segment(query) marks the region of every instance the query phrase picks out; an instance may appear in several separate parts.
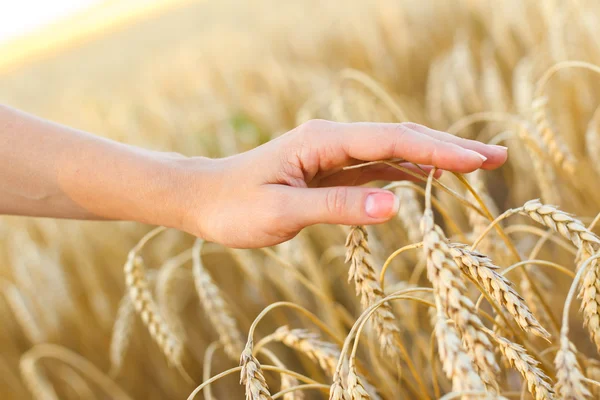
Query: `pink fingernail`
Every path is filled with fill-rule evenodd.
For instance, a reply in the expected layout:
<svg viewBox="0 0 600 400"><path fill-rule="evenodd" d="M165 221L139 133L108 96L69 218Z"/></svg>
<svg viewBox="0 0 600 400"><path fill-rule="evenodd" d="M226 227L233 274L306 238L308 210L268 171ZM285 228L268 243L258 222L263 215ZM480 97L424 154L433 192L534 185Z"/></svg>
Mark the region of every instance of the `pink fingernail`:
<svg viewBox="0 0 600 400"><path fill-rule="evenodd" d="M368 195L365 202L365 210L368 216L379 219L388 217L398 212L399 208L399 199L392 192L377 192Z"/></svg>
<svg viewBox="0 0 600 400"><path fill-rule="evenodd" d="M479 153L475 151L469 150L468 149L465 151L469 151L468 152L478 156L483 162L487 161L487 157L486 157Z"/></svg>

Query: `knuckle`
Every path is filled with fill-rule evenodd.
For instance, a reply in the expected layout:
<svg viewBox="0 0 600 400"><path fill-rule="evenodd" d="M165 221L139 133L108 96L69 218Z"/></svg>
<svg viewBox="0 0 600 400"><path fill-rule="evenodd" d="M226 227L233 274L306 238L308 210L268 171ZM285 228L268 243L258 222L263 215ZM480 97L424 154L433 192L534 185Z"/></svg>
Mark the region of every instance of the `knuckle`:
<svg viewBox="0 0 600 400"><path fill-rule="evenodd" d="M320 134L325 132L331 129L332 122L326 120L318 119L314 119L305 122L298 127L298 131L302 136Z"/></svg>
<svg viewBox="0 0 600 400"><path fill-rule="evenodd" d="M413 122L406 122L399 124L402 125L405 129L409 130L416 131L423 127L421 125Z"/></svg>
<svg viewBox="0 0 600 400"><path fill-rule="evenodd" d="M348 189L344 187L335 187L329 189L326 196L326 207L329 214L341 214L344 212L348 198Z"/></svg>
<svg viewBox="0 0 600 400"><path fill-rule="evenodd" d="M401 140L408 134L413 130L410 126L411 123L399 123L394 126L394 130L395 136L399 139L397 140Z"/></svg>

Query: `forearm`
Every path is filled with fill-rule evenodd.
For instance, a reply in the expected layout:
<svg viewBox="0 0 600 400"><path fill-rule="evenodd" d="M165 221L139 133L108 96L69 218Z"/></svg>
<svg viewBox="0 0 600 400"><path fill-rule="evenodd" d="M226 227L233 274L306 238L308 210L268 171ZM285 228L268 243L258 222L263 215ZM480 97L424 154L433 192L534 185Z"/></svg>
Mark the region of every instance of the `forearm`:
<svg viewBox="0 0 600 400"><path fill-rule="evenodd" d="M105 139L43 120L7 107L0 106L0 214L86 219L131 220L155 224L171 222L181 211L182 204L178 204L176 189L179 160L176 156L137 148Z"/></svg>

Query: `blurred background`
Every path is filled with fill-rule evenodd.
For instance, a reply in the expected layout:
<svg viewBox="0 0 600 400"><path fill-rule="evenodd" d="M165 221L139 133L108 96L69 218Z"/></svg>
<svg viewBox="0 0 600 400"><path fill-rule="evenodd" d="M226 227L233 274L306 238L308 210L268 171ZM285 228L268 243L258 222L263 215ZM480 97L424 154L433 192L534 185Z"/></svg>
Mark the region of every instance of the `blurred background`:
<svg viewBox="0 0 600 400"><path fill-rule="evenodd" d="M510 146L510 162L501 170L470 178L495 213L539 197L591 221L599 210L600 198L594 185L600 175L600 94L598 77L585 69L564 69L543 87L544 111L561 145L577 163L576 173L567 173L553 163L541 135L538 83L546 70L557 63L572 59L600 64L600 4L595 0L252 0L58 0L51 2L23 0L0 4L0 103L113 139L153 149L216 157L248 150L314 117L342 121L414 121L466 137ZM138 317L117 312L126 297L123 268L128 252L149 228L131 223L103 223L2 217L0 223L0 398L87 399L123 398L116 385L134 399L185 399L193 389L166 361ZM343 338L350 327L334 311L264 253L233 251L208 244L202 257L243 332L266 305L278 300L294 301L313 311ZM344 283L348 268L343 262L344 227L312 227L291 242L273 249L328 298L356 319L361 309L353 287ZM175 312L185 334L187 368L196 383L201 382L207 347L220 338L194 294L188 252L193 238L168 230L143 250L150 276L179 254L182 266ZM416 207L411 226L410 214L369 231L378 267L393 250L420 239L414 220L423 202L416 191L409 193ZM460 202L440 192L438 197L458 228L469 238L475 238L475 224ZM568 286L551 283L565 279L550 272L542 279L558 319ZM389 286L408 281L419 258L411 255L394 260ZM311 325L284 311L263 323L257 335L266 335L285 323L296 326ZM281 358L290 368L330 382L303 357L286 352ZM243 398L235 375L213 386L213 394L220 399ZM410 352L433 396L428 350L415 345ZM411 343L426 343L431 333L427 313L418 313L415 331L405 332ZM126 337L136 338L121 344L122 367L115 369L114 338L115 320L130 327ZM375 357L365 357L365 368L373 368L377 382L403 381L393 368L381 372ZM519 250L528 255L538 238L529 231L514 229L514 240ZM381 398L416 398L407 385L381 385ZM581 352L592 349L579 317L574 312L572 333ZM573 268L572 254L548 245L540 254ZM238 364L221 353L214 356L213 374ZM518 375L508 380L511 391L521 390ZM273 388L280 387L275 374L266 375ZM38 350L44 342L61 346L57 348ZM438 369L442 390L450 386ZM23 367L23 354L36 361ZM307 398L328 398L321 394L307 392ZM504 268L509 263L500 256L496 263ZM463 187L447 182L459 192Z"/></svg>

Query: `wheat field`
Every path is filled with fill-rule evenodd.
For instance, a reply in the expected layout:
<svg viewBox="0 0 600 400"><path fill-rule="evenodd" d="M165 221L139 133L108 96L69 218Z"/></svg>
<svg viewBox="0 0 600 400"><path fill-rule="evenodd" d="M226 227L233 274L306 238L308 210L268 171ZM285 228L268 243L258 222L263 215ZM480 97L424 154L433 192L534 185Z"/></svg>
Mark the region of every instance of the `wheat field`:
<svg viewBox="0 0 600 400"><path fill-rule="evenodd" d="M0 101L117 140L154 149L214 157L230 155L253 148L309 120L417 122L464 137L509 147L509 162L497 171L424 178L422 182L376 182L396 192L402 203L397 218L377 227L313 225L288 242L272 248L253 250L228 249L176 231L124 222L87 222L0 217L0 398L5 399L320 399L600 399L600 236L600 197L594 189L600 175L600 3L593 0L461 0L291 1L257 0L249 3L228 0L173 12L168 22L153 21L154 37L137 27L126 40L111 38L0 77Z"/></svg>

